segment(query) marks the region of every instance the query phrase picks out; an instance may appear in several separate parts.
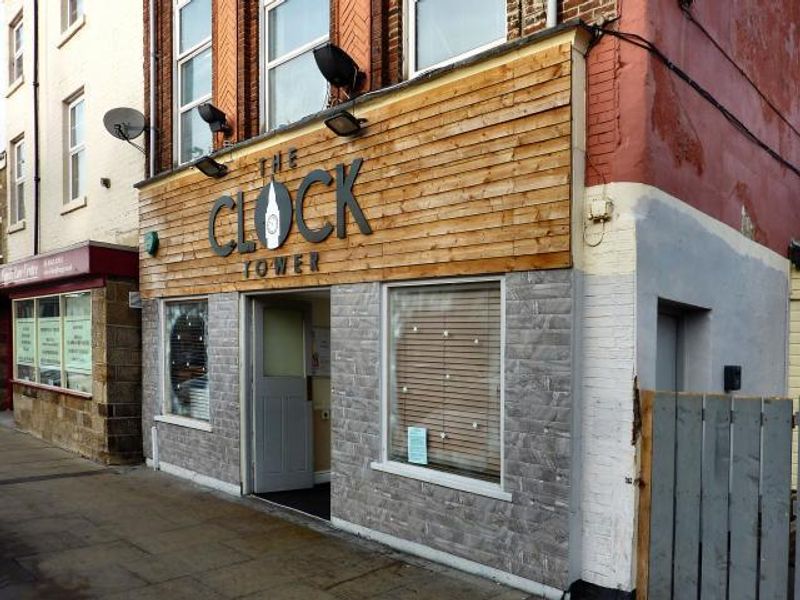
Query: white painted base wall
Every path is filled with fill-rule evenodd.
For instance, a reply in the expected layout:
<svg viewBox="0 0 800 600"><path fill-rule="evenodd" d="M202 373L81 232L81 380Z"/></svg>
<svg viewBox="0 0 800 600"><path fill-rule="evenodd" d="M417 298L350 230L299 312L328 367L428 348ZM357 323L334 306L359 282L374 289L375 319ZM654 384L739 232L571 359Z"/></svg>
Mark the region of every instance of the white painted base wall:
<svg viewBox="0 0 800 600"><path fill-rule="evenodd" d="M575 303L582 310L580 356L581 449L577 468L579 493L580 537L574 545L580 555L577 561L581 578L604 587L629 591L635 587L636 488L637 456L633 443L634 381L638 377L640 389L655 387L655 333L659 298L710 310L709 345L705 349L707 364L693 372L692 391L721 392L723 364L743 365L743 393L785 394L788 297L788 261L728 226L652 186L635 183L616 183L586 189L583 206L576 202L576 211L583 215L583 231L576 231L575 267L583 277L583 293ZM591 198L608 198L615 205L610 222L593 224L586 216Z"/></svg>
<svg viewBox="0 0 800 600"><path fill-rule="evenodd" d="M191 481L194 483L207 487L238 497L242 496L240 486L225 482L163 461L159 461L157 470ZM152 459L147 458L146 463L148 467L154 468L154 463Z"/></svg>

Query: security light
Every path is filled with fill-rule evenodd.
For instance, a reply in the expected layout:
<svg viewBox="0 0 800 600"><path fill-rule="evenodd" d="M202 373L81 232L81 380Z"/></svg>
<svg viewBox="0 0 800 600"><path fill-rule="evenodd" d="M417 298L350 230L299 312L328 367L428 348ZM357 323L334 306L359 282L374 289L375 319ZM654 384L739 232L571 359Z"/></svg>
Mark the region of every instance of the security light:
<svg viewBox="0 0 800 600"><path fill-rule="evenodd" d="M325 125L334 132L337 136L347 137L354 136L360 132L363 124L367 119L357 118L346 110L341 110L324 121Z"/></svg>
<svg viewBox="0 0 800 600"><path fill-rule="evenodd" d="M328 43L313 50L315 61L323 77L332 85L338 88L343 88L349 96L352 96L360 81L364 76L353 59L342 49L332 44Z"/></svg>
<svg viewBox="0 0 800 600"><path fill-rule="evenodd" d="M200 116L209 126L212 133L223 132L223 134L227 135L231 133L231 128L227 121L225 112L215 106L209 101L198 106L198 112Z"/></svg>
<svg viewBox="0 0 800 600"><path fill-rule="evenodd" d="M204 156L193 163L193 166L199 170L208 177L215 178L220 178L226 175L228 171L228 167L225 165L220 163L208 156Z"/></svg>

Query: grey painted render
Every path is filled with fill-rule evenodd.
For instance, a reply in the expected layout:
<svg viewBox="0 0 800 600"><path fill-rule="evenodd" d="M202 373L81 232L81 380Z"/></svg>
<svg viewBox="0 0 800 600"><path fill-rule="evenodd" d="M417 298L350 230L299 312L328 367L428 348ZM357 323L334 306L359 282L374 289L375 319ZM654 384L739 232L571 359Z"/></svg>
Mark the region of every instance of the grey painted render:
<svg viewBox="0 0 800 600"><path fill-rule="evenodd" d="M566 588L569 579L570 481L572 403L573 273L569 270L507 274L506 279L505 414L504 453L505 489L514 495L511 503L373 470L370 463L381 460L381 324L380 283L337 286L331 290L332 395L332 515L340 519L555 587Z"/></svg>
<svg viewBox="0 0 800 600"><path fill-rule="evenodd" d="M786 391L786 361L789 284L786 260L731 230L712 231L691 213L668 204L654 195L640 198L636 203L637 275L637 368L641 388L652 388L655 384L656 317L659 298L708 309L694 317L693 339L687 341L689 356L686 366L686 389L699 392L723 392L723 365L742 365L742 394L759 395L784 395Z"/></svg>
<svg viewBox="0 0 800 600"><path fill-rule="evenodd" d="M151 427L155 424L158 432L159 460L186 469L235 485L240 483L239 334L238 293L211 294L208 298L209 321L208 358L210 397L210 432L153 420L155 415L163 414L163 377L161 347L162 328L158 300L143 301L142 320L143 347L151 349L143 354L143 427L145 456L152 459Z"/></svg>

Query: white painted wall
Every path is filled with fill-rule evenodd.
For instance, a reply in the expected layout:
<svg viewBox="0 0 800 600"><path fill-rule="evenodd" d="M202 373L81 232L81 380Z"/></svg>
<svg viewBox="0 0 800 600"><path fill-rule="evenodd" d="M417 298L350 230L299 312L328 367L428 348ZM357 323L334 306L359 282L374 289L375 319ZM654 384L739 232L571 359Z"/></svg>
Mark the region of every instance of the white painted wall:
<svg viewBox="0 0 800 600"><path fill-rule="evenodd" d="M136 247L138 222L137 194L131 185L144 177L144 157L138 150L110 136L103 127L102 118L107 110L121 105L143 110L143 22L142 3L132 0L85 0L85 21L68 40L62 30L62 0L40 1L40 129L41 151L41 251L46 253L87 239ZM7 98L6 138L9 142L24 131L26 141L27 167L25 229L9 234L9 261L31 255L33 248L33 32L33 0L4 0L6 25L22 10L25 21L24 85ZM84 91L86 114L87 189L85 206L63 214L66 189L66 100L82 87ZM102 177L110 178L111 186L108 190L99 184Z"/></svg>
<svg viewBox="0 0 800 600"><path fill-rule="evenodd" d="M654 187L633 183L616 183L587 189L582 202L577 202L575 267L583 280L583 289L577 303L581 308L580 362L582 367L580 407L581 413L581 471L579 512L581 516L580 577L606 587L628 590L635 588L635 559L637 454L632 442L634 407L634 378L638 377L640 389L653 389L655 382L656 318L659 297L708 309L701 349L694 354L705 358L688 370L691 391L722 392L722 365L739 363L743 368L743 394L785 395L787 375L786 360L789 285L787 260L729 227ZM605 196L614 202L613 218L604 225L590 223L586 217L589 200Z"/></svg>

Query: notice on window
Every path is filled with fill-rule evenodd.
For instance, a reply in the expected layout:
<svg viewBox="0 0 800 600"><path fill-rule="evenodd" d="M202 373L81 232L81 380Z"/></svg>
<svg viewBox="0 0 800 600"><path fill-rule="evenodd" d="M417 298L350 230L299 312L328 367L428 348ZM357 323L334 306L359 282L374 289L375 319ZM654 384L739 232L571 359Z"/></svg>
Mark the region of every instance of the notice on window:
<svg viewBox="0 0 800 600"><path fill-rule="evenodd" d="M427 429L419 427L408 427L407 432L408 444L408 463L428 465L427 448Z"/></svg>
<svg viewBox="0 0 800 600"><path fill-rule="evenodd" d="M44 368L51 367L60 368L61 358L61 321L60 317L46 317L38 319L38 329L39 367Z"/></svg>
<svg viewBox="0 0 800 600"><path fill-rule="evenodd" d="M330 332L330 328L313 327L312 332L310 366L310 372L312 376L330 377L331 367L331 355Z"/></svg>
<svg viewBox="0 0 800 600"><path fill-rule="evenodd" d="M91 373L92 365L92 351L91 318L88 314L79 316L65 316L65 333L64 337L65 343L65 369L70 372Z"/></svg>
<svg viewBox="0 0 800 600"><path fill-rule="evenodd" d="M31 366L35 366L35 318L18 318L15 322L15 350L16 362L18 365Z"/></svg>

